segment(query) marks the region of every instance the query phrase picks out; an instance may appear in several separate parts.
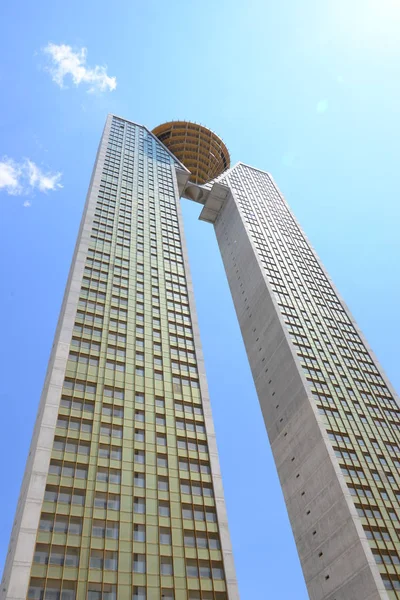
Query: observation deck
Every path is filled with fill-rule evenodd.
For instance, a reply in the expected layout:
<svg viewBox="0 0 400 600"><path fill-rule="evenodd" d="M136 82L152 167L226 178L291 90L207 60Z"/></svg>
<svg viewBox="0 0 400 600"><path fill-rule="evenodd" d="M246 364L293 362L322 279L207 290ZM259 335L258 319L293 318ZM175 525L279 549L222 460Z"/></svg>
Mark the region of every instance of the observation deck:
<svg viewBox="0 0 400 600"><path fill-rule="evenodd" d="M152 132L191 173L189 181L196 184L202 185L217 177L230 167L230 158L229 153L225 144L214 132L203 126L195 123L183 121L173 121L157 126Z"/></svg>

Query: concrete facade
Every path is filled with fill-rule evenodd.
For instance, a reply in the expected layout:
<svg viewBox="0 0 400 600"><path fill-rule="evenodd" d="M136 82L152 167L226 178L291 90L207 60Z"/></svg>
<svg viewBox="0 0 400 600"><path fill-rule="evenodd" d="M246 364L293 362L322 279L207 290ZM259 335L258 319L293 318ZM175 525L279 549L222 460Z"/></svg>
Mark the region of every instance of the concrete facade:
<svg viewBox="0 0 400 600"><path fill-rule="evenodd" d="M371 552L360 525L350 496L322 424L311 401L308 387L296 355L293 351L283 322L243 220L233 196L230 194L215 224L215 230L265 422L306 582L311 600L375 600L388 598Z"/></svg>
<svg viewBox="0 0 400 600"><path fill-rule="evenodd" d="M398 397L359 329L270 175L241 162L206 186L188 186L185 191L187 197L204 204L199 219L213 224L227 276L285 500L306 583L311 600L374 600L400 597L399 531L396 527L399 516L400 485L398 451L400 416Z"/></svg>

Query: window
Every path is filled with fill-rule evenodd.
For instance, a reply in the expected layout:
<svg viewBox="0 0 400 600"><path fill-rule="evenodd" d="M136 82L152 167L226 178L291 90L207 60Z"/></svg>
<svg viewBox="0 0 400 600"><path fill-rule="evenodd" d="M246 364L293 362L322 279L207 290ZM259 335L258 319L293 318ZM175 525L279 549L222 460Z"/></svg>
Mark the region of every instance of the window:
<svg viewBox="0 0 400 600"><path fill-rule="evenodd" d="M397 577L393 576L390 578L386 576L382 576L382 578L384 583L385 589L390 590L400 590L400 581Z"/></svg>
<svg viewBox="0 0 400 600"><path fill-rule="evenodd" d="M105 570L109 570L116 571L118 567L118 563L117 554L116 552L106 551L104 554L104 568Z"/></svg>
<svg viewBox="0 0 400 600"><path fill-rule="evenodd" d="M106 368L123 372L125 371L125 365L124 363L108 360L106 360Z"/></svg>
<svg viewBox="0 0 400 600"><path fill-rule="evenodd" d="M111 585L107 584L102 584L104 585L94 583L90 583L88 593L88 600L116 600L117 596L116 595L116 586Z"/></svg>
<svg viewBox="0 0 400 600"><path fill-rule="evenodd" d="M187 577L198 577L198 569L197 562L193 560L188 560L186 564L186 571Z"/></svg>
<svg viewBox="0 0 400 600"><path fill-rule="evenodd" d="M33 561L34 563L41 564L47 564L49 561L49 547L45 545L37 544L35 550Z"/></svg>
<svg viewBox="0 0 400 600"><path fill-rule="evenodd" d="M221 563L212 563L212 575L213 579L217 579L221 580L224 579L224 573L223 568Z"/></svg>
<svg viewBox="0 0 400 600"><path fill-rule="evenodd" d="M167 468L168 466L168 462L167 455L158 454L157 457L157 466L160 467Z"/></svg>
<svg viewBox="0 0 400 600"><path fill-rule="evenodd" d="M170 510L169 503L165 502L159 502L158 506L158 510L159 516L165 517L169 517L170 515Z"/></svg>
<svg viewBox="0 0 400 600"><path fill-rule="evenodd" d="M182 507L182 518L185 519L193 519L193 511L191 506L183 504Z"/></svg>
<svg viewBox="0 0 400 600"><path fill-rule="evenodd" d="M200 561L199 566L199 574L201 578L211 578L211 571L210 567L208 563L204 561Z"/></svg>
<svg viewBox="0 0 400 600"><path fill-rule="evenodd" d="M191 489L190 484L189 482L181 482L180 487L182 495L183 494L189 494L191 493ZM197 487L193 485L193 488Z"/></svg>
<svg viewBox="0 0 400 600"><path fill-rule="evenodd" d="M52 580L48 580L46 588L46 594L44 591L44 580L32 578L30 584L27 596L29 600L43 600L44 598L47 600L75 600L76 596L75 587L75 583L66 581L63 582L61 588L61 582Z"/></svg>
<svg viewBox="0 0 400 600"><path fill-rule="evenodd" d="M135 429L135 440L139 442L144 442L145 440L145 431L140 429Z"/></svg>
<svg viewBox="0 0 400 600"><path fill-rule="evenodd" d="M140 422L144 422L145 418L144 411L139 410L135 410L135 419Z"/></svg>
<svg viewBox="0 0 400 600"><path fill-rule="evenodd" d="M31 600L42 600L44 597L44 581L42 580L36 580L32 578L30 584L28 592L28 599Z"/></svg>
<svg viewBox="0 0 400 600"><path fill-rule="evenodd" d="M110 398L112 398L120 400L124 400L124 390L109 387L105 387L104 390L104 396Z"/></svg>
<svg viewBox="0 0 400 600"><path fill-rule="evenodd" d="M120 499L118 495L112 494L107 494L99 492L95 496L94 503L94 507L98 508L114 510L119 510L120 506Z"/></svg>
<svg viewBox="0 0 400 600"><path fill-rule="evenodd" d="M207 548L208 546L208 542L206 534L198 533L196 537L196 543L198 548Z"/></svg>
<svg viewBox="0 0 400 600"><path fill-rule="evenodd" d="M119 418L123 418L124 414L124 411L122 407L110 405L108 404L103 404L102 409L102 415L106 416Z"/></svg>
<svg viewBox="0 0 400 600"><path fill-rule="evenodd" d="M93 550L91 551L90 560L90 568L95 569L102 569L103 567L103 551L97 550Z"/></svg>
<svg viewBox="0 0 400 600"><path fill-rule="evenodd" d="M97 474L97 481L106 482L113 484L120 484L121 480L121 472L118 470L112 469L108 470L104 469L98 469Z"/></svg>
<svg viewBox="0 0 400 600"><path fill-rule="evenodd" d="M135 497L134 500L134 513L140 514L144 514L145 512L145 499L143 498L139 498Z"/></svg>
<svg viewBox="0 0 400 600"><path fill-rule="evenodd" d="M134 540L140 542L145 542L146 538L145 531L145 526L143 525L135 524L134 527Z"/></svg>
<svg viewBox="0 0 400 600"><path fill-rule="evenodd" d="M122 434L123 430L122 427L116 426L117 425L112 426L107 424L101 424L100 429L100 434L101 436L122 438Z"/></svg>
<svg viewBox="0 0 400 600"><path fill-rule="evenodd" d="M220 541L217 535L213 534L210 534L208 540L208 547L211 549L220 550L221 547L220 542Z"/></svg>
<svg viewBox="0 0 400 600"><path fill-rule="evenodd" d="M184 537L184 545L188 547L195 547L196 543L195 539L195 535L191 532L185 532Z"/></svg>
<svg viewBox="0 0 400 600"><path fill-rule="evenodd" d="M209 522L216 522L217 520L216 514L214 510L212 509L206 509L206 520Z"/></svg>
<svg viewBox="0 0 400 600"><path fill-rule="evenodd" d="M118 523L114 523L109 520L106 525L105 521L93 520L92 533L93 537L97 537L113 539L118 539L119 535L119 527Z"/></svg>
<svg viewBox="0 0 400 600"><path fill-rule="evenodd" d="M134 473L134 484L135 486L144 488L145 486L145 475L142 473Z"/></svg>
<svg viewBox="0 0 400 600"><path fill-rule="evenodd" d="M136 573L145 573L146 571L146 564L145 555L143 554L134 554L133 565L133 572Z"/></svg>
<svg viewBox="0 0 400 600"><path fill-rule="evenodd" d="M159 536L160 544L165 545L171 545L171 530L168 528L161 527L163 528L160 528Z"/></svg>
<svg viewBox="0 0 400 600"><path fill-rule="evenodd" d="M120 461L122 457L122 448L116 446L112 446L100 445L99 448L99 458L104 458L109 459L116 460Z"/></svg>
<svg viewBox="0 0 400 600"><path fill-rule="evenodd" d="M168 478L164 477L158 477L158 490L161 491L168 491L169 489L169 483Z"/></svg>
<svg viewBox="0 0 400 600"><path fill-rule="evenodd" d="M134 462L138 464L144 464L145 460L145 455L144 451L139 450L135 450L134 455Z"/></svg>
<svg viewBox="0 0 400 600"><path fill-rule="evenodd" d="M133 599L131 600L146 600L146 591L144 587L142 587L134 586L133 593Z"/></svg>
<svg viewBox="0 0 400 600"><path fill-rule="evenodd" d="M160 563L160 571L161 575L170 576L174 575L173 574L173 568L172 559L169 557L163 557L162 555Z"/></svg>

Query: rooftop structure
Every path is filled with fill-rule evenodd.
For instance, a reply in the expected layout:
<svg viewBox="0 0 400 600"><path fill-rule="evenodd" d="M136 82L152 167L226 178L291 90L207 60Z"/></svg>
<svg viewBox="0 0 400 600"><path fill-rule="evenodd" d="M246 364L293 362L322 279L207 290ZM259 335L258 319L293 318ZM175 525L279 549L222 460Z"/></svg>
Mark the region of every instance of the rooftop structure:
<svg viewBox="0 0 400 600"><path fill-rule="evenodd" d="M152 132L176 157L191 172L190 181L199 184L204 184L220 175L230 167L230 158L228 150L224 143L214 132L203 126L195 123L183 121L173 121L157 126Z"/></svg>

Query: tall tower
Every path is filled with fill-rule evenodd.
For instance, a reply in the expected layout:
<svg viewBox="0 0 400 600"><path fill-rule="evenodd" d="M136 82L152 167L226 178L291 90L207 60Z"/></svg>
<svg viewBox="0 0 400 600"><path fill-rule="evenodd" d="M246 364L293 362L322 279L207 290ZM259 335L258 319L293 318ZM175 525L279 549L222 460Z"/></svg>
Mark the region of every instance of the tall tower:
<svg viewBox="0 0 400 600"><path fill-rule="evenodd" d="M0 596L4 600L238 600L219 464L184 239L179 201L180 191L191 173L146 128L112 115L108 116L94 168L54 342L11 536ZM220 174L227 165L213 171L212 176Z"/></svg>
<svg viewBox="0 0 400 600"><path fill-rule="evenodd" d="M303 571L311 600L374 600L400 597L400 412L398 398L354 321L270 175L240 162L204 186L197 176L186 184L183 195L204 205L200 217L214 226L283 491ZM178 122L164 124L153 130L184 164L192 157L197 140L198 154L204 157L207 146L201 133L191 133L190 125ZM212 156L223 161L224 149L212 147Z"/></svg>

